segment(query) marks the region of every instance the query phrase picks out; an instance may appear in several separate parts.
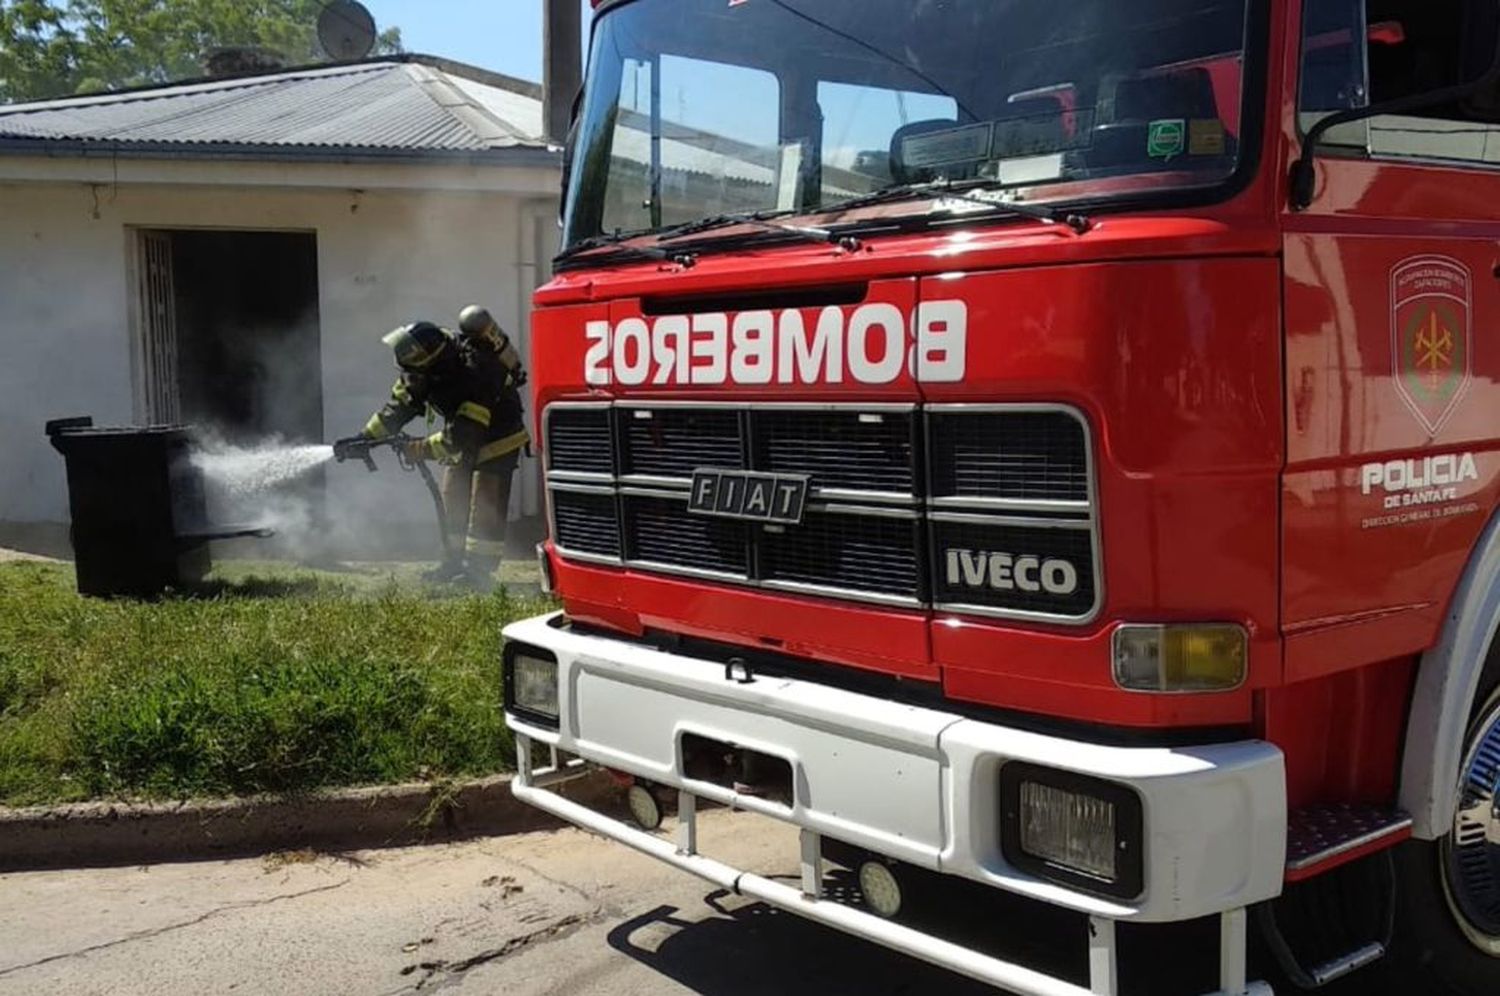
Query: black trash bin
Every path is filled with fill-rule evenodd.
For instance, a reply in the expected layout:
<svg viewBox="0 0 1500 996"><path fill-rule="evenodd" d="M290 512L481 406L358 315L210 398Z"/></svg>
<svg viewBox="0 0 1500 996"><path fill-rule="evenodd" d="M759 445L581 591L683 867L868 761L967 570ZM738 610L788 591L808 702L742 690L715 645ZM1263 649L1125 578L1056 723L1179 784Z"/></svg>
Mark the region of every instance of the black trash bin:
<svg viewBox="0 0 1500 996"><path fill-rule="evenodd" d="M270 535L270 530L254 527L211 527L207 521L203 475L191 460L192 434L187 427L94 427L91 417L48 421L46 430L52 444L66 460L78 592L88 595L149 597L201 581L212 564L207 543L212 539Z"/></svg>

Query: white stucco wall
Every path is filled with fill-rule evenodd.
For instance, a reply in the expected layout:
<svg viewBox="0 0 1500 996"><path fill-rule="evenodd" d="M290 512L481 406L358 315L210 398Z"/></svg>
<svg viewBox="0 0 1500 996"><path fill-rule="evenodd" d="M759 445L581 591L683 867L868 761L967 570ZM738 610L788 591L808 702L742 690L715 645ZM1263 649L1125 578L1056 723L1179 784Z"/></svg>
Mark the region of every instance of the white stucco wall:
<svg viewBox="0 0 1500 996"><path fill-rule="evenodd" d="M6 429L6 445L0 448L0 523L66 521L67 507L63 460L44 439L43 423L50 418L87 414L101 424L131 424L143 416L132 375L133 228L198 228L306 230L317 234L326 439L356 432L389 389L394 369L378 338L391 327L420 316L452 326L463 303L482 302L525 344L525 312L536 269L524 214L550 216L557 175L548 169L492 171L414 167L274 167L263 164L120 164L0 159L0 332L6 347L0 366L0 424ZM413 481L390 514L398 519L420 514L426 493ZM515 509L534 515L536 496L529 467ZM341 487L368 486L340 473L330 479L330 502L338 508Z"/></svg>

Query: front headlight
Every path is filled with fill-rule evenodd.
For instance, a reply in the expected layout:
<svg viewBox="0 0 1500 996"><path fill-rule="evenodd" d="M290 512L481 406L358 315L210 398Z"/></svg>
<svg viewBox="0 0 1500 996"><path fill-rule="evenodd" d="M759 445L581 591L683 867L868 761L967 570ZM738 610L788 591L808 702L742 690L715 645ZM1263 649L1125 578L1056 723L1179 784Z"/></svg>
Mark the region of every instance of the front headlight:
<svg viewBox="0 0 1500 996"><path fill-rule="evenodd" d="M558 667L556 659L551 653L532 647L520 645L508 645L505 652L504 687L507 710L521 719L553 727L557 726L559 718Z"/></svg>
<svg viewBox="0 0 1500 996"><path fill-rule="evenodd" d="M1022 871L1085 891L1128 899L1139 895L1143 887L1143 815L1139 796L1123 785L1021 762L1010 762L1001 769L1002 806L1002 850L1007 861Z"/></svg>
<svg viewBox="0 0 1500 996"><path fill-rule="evenodd" d="M1114 805L1101 799L1037 782L1023 781L1020 786L1019 844L1025 853L1105 881L1113 881L1117 878L1118 862L1115 846L1117 812Z"/></svg>

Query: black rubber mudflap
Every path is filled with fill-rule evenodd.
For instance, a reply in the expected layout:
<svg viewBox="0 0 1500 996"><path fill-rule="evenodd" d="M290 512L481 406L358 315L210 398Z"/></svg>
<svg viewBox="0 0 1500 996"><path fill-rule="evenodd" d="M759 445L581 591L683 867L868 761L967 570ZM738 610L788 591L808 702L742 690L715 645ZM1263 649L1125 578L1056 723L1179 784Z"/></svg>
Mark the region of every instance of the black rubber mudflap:
<svg viewBox="0 0 1500 996"><path fill-rule="evenodd" d="M1342 866L1313 879L1289 885L1281 897L1256 908L1256 919L1265 944L1290 982L1304 989L1317 989L1380 959L1389 948L1394 929L1395 879L1389 851Z"/></svg>

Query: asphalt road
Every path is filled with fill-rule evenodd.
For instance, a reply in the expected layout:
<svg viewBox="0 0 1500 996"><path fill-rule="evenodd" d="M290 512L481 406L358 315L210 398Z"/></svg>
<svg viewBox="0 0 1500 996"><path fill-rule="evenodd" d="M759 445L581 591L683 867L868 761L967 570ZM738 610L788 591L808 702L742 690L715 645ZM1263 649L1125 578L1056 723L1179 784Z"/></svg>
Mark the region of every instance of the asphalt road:
<svg viewBox="0 0 1500 996"><path fill-rule="evenodd" d="M41 993L86 994L391 994L437 992L619 996L695 993L713 996L816 994L823 996L996 996L992 989L714 888L626 849L578 831L567 830L420 848L372 851L340 856L303 853L260 859L0 875L0 995ZM1018 945L1044 968L1084 978L1082 921L1034 906L994 911L945 893L935 912L960 920L971 941ZM700 843L705 852L754 871L797 879L796 837L787 827L753 816L717 810L701 814ZM1211 960L1182 991L1190 995L1211 989L1215 940L1210 923L1206 936L1178 945L1126 945L1128 983L1132 961L1152 981L1125 991L1166 996L1156 970L1195 949ZM848 873L838 872L833 886L847 887Z"/></svg>
<svg viewBox="0 0 1500 996"><path fill-rule="evenodd" d="M435 991L576 996L691 993L712 994L994 994L989 989L731 895L717 895L707 884L581 832L569 830L425 848L374 851L345 856L280 855L265 859L0 875L0 993L7 994L392 994ZM763 872L795 873L795 838L773 823L721 811L702 814L701 833L705 850Z"/></svg>

